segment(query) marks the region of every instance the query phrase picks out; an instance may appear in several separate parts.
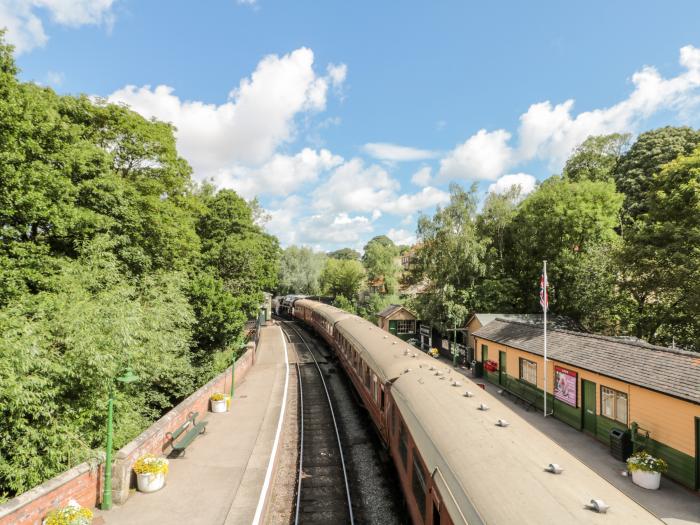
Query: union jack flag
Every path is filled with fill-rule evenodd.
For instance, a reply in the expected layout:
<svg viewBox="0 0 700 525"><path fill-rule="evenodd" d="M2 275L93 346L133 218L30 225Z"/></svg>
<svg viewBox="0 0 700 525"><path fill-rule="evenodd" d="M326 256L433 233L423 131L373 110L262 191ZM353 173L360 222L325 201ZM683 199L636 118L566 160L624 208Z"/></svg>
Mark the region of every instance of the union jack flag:
<svg viewBox="0 0 700 525"><path fill-rule="evenodd" d="M540 279L540 304L544 312L548 310L548 281L546 271L544 271Z"/></svg>

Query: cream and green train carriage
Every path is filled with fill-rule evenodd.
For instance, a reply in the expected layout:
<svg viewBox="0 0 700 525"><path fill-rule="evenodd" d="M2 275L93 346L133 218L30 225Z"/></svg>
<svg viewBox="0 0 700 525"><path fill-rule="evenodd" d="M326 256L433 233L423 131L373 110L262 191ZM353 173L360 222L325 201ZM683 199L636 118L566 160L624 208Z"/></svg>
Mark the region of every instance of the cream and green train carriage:
<svg viewBox="0 0 700 525"><path fill-rule="evenodd" d="M392 335L356 316L340 311L329 311L327 305L304 300L302 319L312 325L313 316L338 319L333 326L326 322L314 325L333 346L389 449L397 469L412 520L415 524L549 524L583 523L616 525L621 523L656 524L663 523L622 493L473 382ZM586 507L592 500L599 500L609 507L606 513L598 513ZM552 463L564 470L556 475L544 469Z"/></svg>

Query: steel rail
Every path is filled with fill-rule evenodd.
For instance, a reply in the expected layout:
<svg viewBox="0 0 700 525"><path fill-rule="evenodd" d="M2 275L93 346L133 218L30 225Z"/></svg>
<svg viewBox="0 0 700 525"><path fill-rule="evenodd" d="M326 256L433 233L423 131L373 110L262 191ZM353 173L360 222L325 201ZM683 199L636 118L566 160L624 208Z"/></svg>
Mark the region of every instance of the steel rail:
<svg viewBox="0 0 700 525"><path fill-rule="evenodd" d="M341 463L345 485L350 523L354 525L354 517L350 489L342 445L331 398L321 369L315 356L309 345L303 336L296 328L293 321L282 321L283 325L291 328L298 337L299 337L311 356L313 360L322 382L330 410L332 420L337 440ZM301 484L303 465L302 461L303 455L303 447L300 454L296 512L295 517L295 524L299 524L299 513L301 493ZM302 413L301 426L301 445L303 445L303 395L300 409L301 407ZM299 365L297 362L297 368L299 375L299 383L300 393L302 392L301 377L299 370Z"/></svg>

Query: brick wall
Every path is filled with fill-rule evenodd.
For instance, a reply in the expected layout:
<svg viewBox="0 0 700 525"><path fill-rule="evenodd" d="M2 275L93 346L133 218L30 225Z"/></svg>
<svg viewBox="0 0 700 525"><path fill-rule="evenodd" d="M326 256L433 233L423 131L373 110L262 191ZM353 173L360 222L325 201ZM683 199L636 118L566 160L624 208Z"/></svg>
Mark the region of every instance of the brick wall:
<svg viewBox="0 0 700 525"><path fill-rule="evenodd" d="M84 507L94 507L99 500L99 496L102 490L102 465L95 462L91 463L85 462L28 491L0 506L0 525L40 525L46 514L55 507L64 506L73 498Z"/></svg>
<svg viewBox="0 0 700 525"><path fill-rule="evenodd" d="M66 505L72 498L85 507L96 507L102 496L103 466L96 463L85 462L20 495L0 506L0 525L41 525L42 520L51 509ZM156 422L135 439L116 453L113 468L113 502L121 505L128 499L130 486L135 486L135 479L131 470L134 463L142 454L151 453L158 455L167 453L169 446L165 435L182 425L190 412L200 412L198 420L206 415L209 407L209 398L212 393L230 391L231 370L230 368L199 389ZM255 361L255 345L251 342L243 356L236 361L235 372L235 382L241 381Z"/></svg>

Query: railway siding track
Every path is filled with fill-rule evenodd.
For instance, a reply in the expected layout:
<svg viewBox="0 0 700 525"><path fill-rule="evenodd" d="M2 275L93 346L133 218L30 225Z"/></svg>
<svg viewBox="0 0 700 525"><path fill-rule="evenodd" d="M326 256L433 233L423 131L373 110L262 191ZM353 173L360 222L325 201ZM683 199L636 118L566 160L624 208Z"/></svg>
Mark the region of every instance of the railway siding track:
<svg viewBox="0 0 700 525"><path fill-rule="evenodd" d="M297 370L299 384L300 443L295 520L296 524L309 523L345 523L354 524L352 501L344 453L333 406L323 374L314 354L304 336L292 323L282 322L281 325L289 341L293 345L298 355Z"/></svg>

